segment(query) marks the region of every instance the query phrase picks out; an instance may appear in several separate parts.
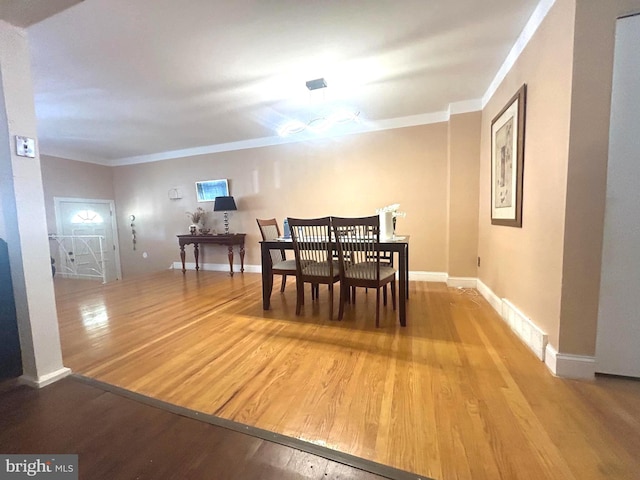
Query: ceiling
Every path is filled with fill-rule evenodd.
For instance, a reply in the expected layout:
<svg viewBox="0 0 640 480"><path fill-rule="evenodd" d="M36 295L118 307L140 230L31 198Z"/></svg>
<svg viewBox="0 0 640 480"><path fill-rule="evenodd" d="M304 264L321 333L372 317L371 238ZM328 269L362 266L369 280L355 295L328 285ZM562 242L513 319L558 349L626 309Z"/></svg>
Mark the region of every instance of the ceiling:
<svg viewBox="0 0 640 480"><path fill-rule="evenodd" d="M281 140L276 131L286 120L297 119L306 122L340 107L359 112L358 123L338 125L326 134L425 123L448 111L451 104L478 110L482 98L538 4L538 0L188 0L86 0L27 28L31 49L40 153L106 164L118 164L254 146L316 137L309 131ZM329 87L310 94L305 81L324 76Z"/></svg>
<svg viewBox="0 0 640 480"><path fill-rule="evenodd" d="M58 13L63 10L84 0L0 0L0 18L13 25L23 28L32 25Z"/></svg>

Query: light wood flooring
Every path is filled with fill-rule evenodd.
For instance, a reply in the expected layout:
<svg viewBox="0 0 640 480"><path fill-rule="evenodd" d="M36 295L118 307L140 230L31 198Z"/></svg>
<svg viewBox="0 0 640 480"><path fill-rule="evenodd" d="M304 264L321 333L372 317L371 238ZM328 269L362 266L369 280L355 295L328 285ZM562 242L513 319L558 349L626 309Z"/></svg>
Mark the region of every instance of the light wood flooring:
<svg viewBox="0 0 640 480"><path fill-rule="evenodd" d="M39 390L22 386L6 389L0 383L0 403L2 410L0 417L0 451L4 454L78 454L78 474L80 480L125 480L137 479L166 480L211 480L323 480L339 478L346 480L382 480L386 478L290 447L180 415L111 393L73 378L67 378Z"/></svg>
<svg viewBox="0 0 640 480"><path fill-rule="evenodd" d="M328 320L327 288L321 288L319 302L312 302L308 290L303 316L295 317L295 284L291 279L284 295L274 288L270 311L262 311L260 275L247 273L230 277L222 272L167 271L105 285L57 279L55 283L64 361L74 372L174 404L301 439L437 479L509 480L528 479L543 480L640 479L640 381L600 376L594 382L554 378L545 366L521 343L476 291L452 289L441 283L411 282L407 328L398 326L391 306L381 308L381 329L375 329L375 293L359 289L355 306L347 307L343 322Z"/></svg>

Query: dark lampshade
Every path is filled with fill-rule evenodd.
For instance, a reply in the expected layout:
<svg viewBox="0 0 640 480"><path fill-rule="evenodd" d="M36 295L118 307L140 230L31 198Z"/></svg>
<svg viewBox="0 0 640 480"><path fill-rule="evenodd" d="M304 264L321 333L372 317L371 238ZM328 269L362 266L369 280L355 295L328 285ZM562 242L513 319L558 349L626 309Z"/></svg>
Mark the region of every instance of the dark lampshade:
<svg viewBox="0 0 640 480"><path fill-rule="evenodd" d="M215 197L214 211L236 211L237 209L233 196L221 196L219 197Z"/></svg>

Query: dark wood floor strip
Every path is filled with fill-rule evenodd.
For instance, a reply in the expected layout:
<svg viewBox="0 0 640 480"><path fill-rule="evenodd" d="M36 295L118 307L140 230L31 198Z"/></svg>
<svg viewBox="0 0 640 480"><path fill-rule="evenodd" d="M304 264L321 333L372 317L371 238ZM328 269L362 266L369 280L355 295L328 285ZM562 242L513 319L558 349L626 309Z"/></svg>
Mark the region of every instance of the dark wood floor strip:
<svg viewBox="0 0 640 480"><path fill-rule="evenodd" d="M422 476L338 451L298 439L200 412L192 410L134 392L87 377L73 373L72 378L101 389L136 401L160 409L189 418L201 421L254 437L308 453L391 480L433 480L428 477Z"/></svg>
<svg viewBox="0 0 640 480"><path fill-rule="evenodd" d="M323 480L332 479L355 480L380 480L384 477L309 453L158 408L70 377L41 389L34 389L17 384L0 392L0 454L77 454L79 461L79 480L85 480L156 479L227 480Z"/></svg>

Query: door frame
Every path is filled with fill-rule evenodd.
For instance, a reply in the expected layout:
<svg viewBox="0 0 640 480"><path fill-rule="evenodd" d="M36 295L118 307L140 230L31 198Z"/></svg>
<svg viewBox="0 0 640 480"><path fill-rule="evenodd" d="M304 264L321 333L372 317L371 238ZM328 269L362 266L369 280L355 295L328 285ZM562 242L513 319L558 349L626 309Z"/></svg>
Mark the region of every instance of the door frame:
<svg viewBox="0 0 640 480"><path fill-rule="evenodd" d="M60 210L60 203L76 203L80 204L87 203L95 203L108 205L111 213L111 225L113 234L114 258L116 269L116 280L122 280L122 275L120 257L120 252L118 238L118 232L116 218L115 203L113 200L103 199L91 199L71 197L54 197L54 210L56 222L56 231L59 233L63 231Z"/></svg>
<svg viewBox="0 0 640 480"><path fill-rule="evenodd" d="M635 213L637 190L626 182L638 171L636 159L638 149L629 136L632 126L640 115L634 108L627 108L626 95L637 90L638 80L635 74L639 63L633 46L638 36L637 28L640 24L640 13L617 18L616 23L610 116L609 143L606 170L605 204L602 243L595 350L595 372L636 378L640 378L637 353L638 331L634 328L637 322L637 299L632 293L638 286L634 273L640 259L637 253L634 232L640 224ZM620 268L623 262L626 268Z"/></svg>

